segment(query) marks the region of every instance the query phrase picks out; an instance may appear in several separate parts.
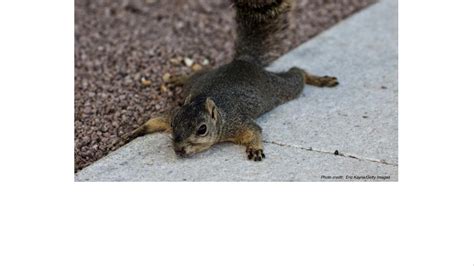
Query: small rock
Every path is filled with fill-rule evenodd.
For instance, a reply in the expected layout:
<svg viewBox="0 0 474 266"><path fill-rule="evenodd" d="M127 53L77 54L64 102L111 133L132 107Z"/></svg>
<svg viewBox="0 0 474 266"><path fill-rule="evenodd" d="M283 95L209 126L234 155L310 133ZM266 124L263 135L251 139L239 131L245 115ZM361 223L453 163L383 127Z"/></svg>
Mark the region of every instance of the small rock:
<svg viewBox="0 0 474 266"><path fill-rule="evenodd" d="M142 85L146 87L150 86L152 82L150 82L152 81L146 78L147 77L142 77L141 80L140 79Z"/></svg>
<svg viewBox="0 0 474 266"><path fill-rule="evenodd" d="M179 21L175 24L177 29L182 29L185 25L185 23L181 21Z"/></svg>
<svg viewBox="0 0 474 266"><path fill-rule="evenodd" d="M335 150L334 155L339 155L339 151L337 150Z"/></svg>
<svg viewBox="0 0 474 266"><path fill-rule="evenodd" d="M202 65L206 66L207 65L209 64L209 60L206 58L205 57L202 61Z"/></svg>
<svg viewBox="0 0 474 266"><path fill-rule="evenodd" d="M166 72L163 76L162 78L164 82L169 82L171 77L170 73Z"/></svg>
<svg viewBox="0 0 474 266"><path fill-rule="evenodd" d="M169 91L169 90L165 84L161 84L160 88L160 92L163 93L165 93Z"/></svg>
<svg viewBox="0 0 474 266"><path fill-rule="evenodd" d="M186 57L185 59L184 57L184 62L187 67L191 67L193 65L194 61L191 59Z"/></svg>
<svg viewBox="0 0 474 266"><path fill-rule="evenodd" d="M133 82L132 78L130 76L126 76L124 80L124 84L127 85L131 85Z"/></svg>
<svg viewBox="0 0 474 266"><path fill-rule="evenodd" d="M178 58L180 57L176 58L172 58L170 59L170 63L175 66L177 66L181 65L182 61L182 58Z"/></svg>
<svg viewBox="0 0 474 266"><path fill-rule="evenodd" d="M89 136L87 136L87 135L83 137L83 143L81 144L85 145L89 144L91 140Z"/></svg>
<svg viewBox="0 0 474 266"><path fill-rule="evenodd" d="M133 76L133 78L136 82L137 81L141 79L142 75L143 74L137 73Z"/></svg>
<svg viewBox="0 0 474 266"><path fill-rule="evenodd" d="M194 72L196 72L202 70L203 67L199 64L195 63L197 64L192 65L192 67L191 67Z"/></svg>

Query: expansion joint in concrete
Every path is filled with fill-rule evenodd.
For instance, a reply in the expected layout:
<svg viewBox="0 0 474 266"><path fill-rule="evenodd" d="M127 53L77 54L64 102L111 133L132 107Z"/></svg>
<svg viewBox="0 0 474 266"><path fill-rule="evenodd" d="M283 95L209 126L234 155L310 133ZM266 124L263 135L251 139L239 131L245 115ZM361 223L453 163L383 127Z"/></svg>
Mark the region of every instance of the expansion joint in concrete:
<svg viewBox="0 0 474 266"><path fill-rule="evenodd" d="M277 145L283 147L287 147L299 149L303 150L316 152L324 154L328 154L336 156L340 156L348 158L355 159L362 161L366 161L378 163L388 165L394 166L398 166L398 164L397 163L389 162L383 159L378 159L365 157L353 154L347 153L343 153L337 150L332 151L319 149L316 149L312 147L305 147L298 145L282 143L274 141L264 140L263 141L264 143Z"/></svg>

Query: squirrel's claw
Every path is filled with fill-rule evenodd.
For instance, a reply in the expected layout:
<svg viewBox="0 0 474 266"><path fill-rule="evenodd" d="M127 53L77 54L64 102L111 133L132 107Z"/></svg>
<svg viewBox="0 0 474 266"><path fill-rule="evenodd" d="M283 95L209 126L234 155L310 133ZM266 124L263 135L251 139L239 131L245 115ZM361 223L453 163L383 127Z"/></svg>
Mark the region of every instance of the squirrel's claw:
<svg viewBox="0 0 474 266"><path fill-rule="evenodd" d="M323 76L321 79L322 85L328 87L334 87L338 85L339 85L339 83L336 77L327 76Z"/></svg>
<svg viewBox="0 0 474 266"><path fill-rule="evenodd" d="M246 153L247 151L248 159L251 160L258 161L262 161L263 158L265 158L265 154L264 154L262 149L259 149L247 148Z"/></svg>

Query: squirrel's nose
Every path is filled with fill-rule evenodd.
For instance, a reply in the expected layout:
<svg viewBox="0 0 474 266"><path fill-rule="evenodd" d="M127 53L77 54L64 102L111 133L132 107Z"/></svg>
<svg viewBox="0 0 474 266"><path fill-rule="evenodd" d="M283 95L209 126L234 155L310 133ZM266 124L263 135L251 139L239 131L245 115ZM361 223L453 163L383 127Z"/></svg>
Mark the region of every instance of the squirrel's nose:
<svg viewBox="0 0 474 266"><path fill-rule="evenodd" d="M175 148L174 150L176 154L182 157L186 155L185 148L183 147L181 148Z"/></svg>

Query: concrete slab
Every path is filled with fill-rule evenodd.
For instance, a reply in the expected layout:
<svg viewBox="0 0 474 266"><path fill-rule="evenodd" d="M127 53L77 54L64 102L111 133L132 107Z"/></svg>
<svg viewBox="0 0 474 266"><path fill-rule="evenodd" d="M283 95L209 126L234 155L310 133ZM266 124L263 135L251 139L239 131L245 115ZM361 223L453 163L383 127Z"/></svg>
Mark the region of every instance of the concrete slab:
<svg viewBox="0 0 474 266"><path fill-rule="evenodd" d="M354 180L361 181L373 180L365 176L380 176L374 181L384 181L390 176L392 181L398 172L396 166L326 154L301 148L287 147L269 143L265 146L268 159L258 163L246 159L243 147L231 144L223 144L217 145L210 150L187 159L178 158L174 153L168 138L163 135L156 134L140 138L130 143L116 152L80 172L77 176L77 180L84 181L219 181L341 181L348 180L346 175L353 175Z"/></svg>
<svg viewBox="0 0 474 266"><path fill-rule="evenodd" d="M187 159L177 159L172 150L169 138L159 134L147 136L137 139L81 171L75 177L77 181L349 181L396 181L398 177L398 120L397 109L398 87L397 75L398 60L397 11L398 5L396 0L383 0L342 22L279 59L270 68L274 70L284 70L296 65L316 74L336 75L342 84L335 89L319 89L307 86L300 98L277 108L258 120L264 131L266 160L258 163L246 160L243 147L230 144L217 145L210 150ZM339 156L334 155L335 150L339 151Z"/></svg>

